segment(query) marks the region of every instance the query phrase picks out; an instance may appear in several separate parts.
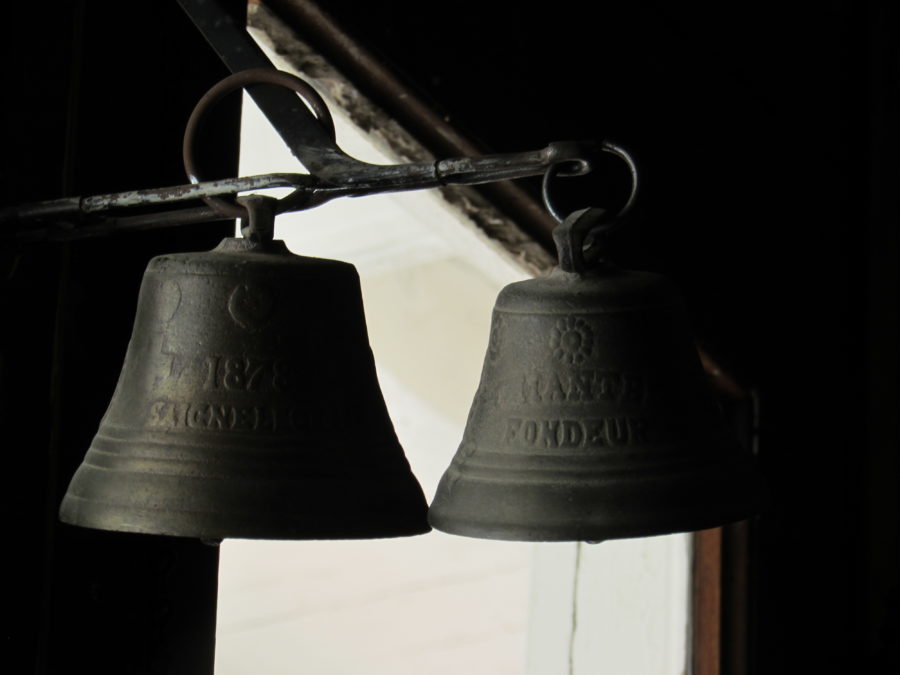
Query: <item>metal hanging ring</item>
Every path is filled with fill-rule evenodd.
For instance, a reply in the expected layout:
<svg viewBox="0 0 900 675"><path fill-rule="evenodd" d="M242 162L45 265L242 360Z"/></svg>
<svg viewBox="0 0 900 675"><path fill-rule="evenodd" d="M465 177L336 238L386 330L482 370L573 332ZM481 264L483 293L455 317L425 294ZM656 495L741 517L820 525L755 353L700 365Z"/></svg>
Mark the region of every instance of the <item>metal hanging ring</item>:
<svg viewBox="0 0 900 675"><path fill-rule="evenodd" d="M637 167L632 157L624 148L613 142L604 140L599 147L602 151L615 155L624 161L628 167L631 179L631 190L626 202L618 212L606 220L611 229L613 223L619 222L632 208L636 199L639 185ZM561 214L553 204L550 194L550 184L556 176L579 175L568 171L566 161L552 166L544 174L542 185L542 198L545 206L550 214L561 224L569 214Z"/></svg>
<svg viewBox="0 0 900 675"><path fill-rule="evenodd" d="M586 246L589 236L605 231L616 222L601 208L595 207L582 209L572 213L559 225L553 230L552 234L557 250L559 266L563 271L584 274L596 261L586 254Z"/></svg>
<svg viewBox="0 0 900 675"><path fill-rule="evenodd" d="M269 84L286 87L296 92L311 110L330 136L331 140L335 140L335 127L331 113L322 97L310 84L290 73L268 68L254 68L235 73L225 78L210 88L198 102L193 110L186 126L183 141L183 160L186 173L191 183L203 182L198 174L194 153L194 149L201 121L205 114L226 95L236 90L259 84ZM207 204L229 218L248 218L248 210L242 206L217 197L203 198ZM290 199L295 193L291 193L283 199Z"/></svg>

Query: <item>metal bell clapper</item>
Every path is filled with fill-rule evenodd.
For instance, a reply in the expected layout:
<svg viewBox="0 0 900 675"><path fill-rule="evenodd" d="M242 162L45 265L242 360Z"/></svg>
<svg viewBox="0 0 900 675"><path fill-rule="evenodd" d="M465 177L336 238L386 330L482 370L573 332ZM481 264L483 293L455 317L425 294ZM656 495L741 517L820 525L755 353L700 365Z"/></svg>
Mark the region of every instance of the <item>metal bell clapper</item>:
<svg viewBox="0 0 900 675"><path fill-rule="evenodd" d="M683 302L672 284L661 275L621 269L606 261L588 262L583 251L584 241L605 217L601 209L576 211L554 231L560 262L548 277L514 283L501 290L493 312L490 340L481 378L458 452L441 480L429 514L430 524L441 531L473 537L530 541L597 541L703 529L746 518L761 507L762 485L753 458L742 451L725 426L705 380L689 332Z"/></svg>
<svg viewBox="0 0 900 675"><path fill-rule="evenodd" d="M332 539L406 536L428 531L425 499L393 430L377 380L368 339L357 272L350 263L292 255L282 241L273 240L273 199L251 196L243 201L250 214L243 222L243 238L226 238L213 251L160 256L149 262L140 293L134 329L116 391L98 431L62 502L60 517L65 522L90 528L202 538Z"/></svg>

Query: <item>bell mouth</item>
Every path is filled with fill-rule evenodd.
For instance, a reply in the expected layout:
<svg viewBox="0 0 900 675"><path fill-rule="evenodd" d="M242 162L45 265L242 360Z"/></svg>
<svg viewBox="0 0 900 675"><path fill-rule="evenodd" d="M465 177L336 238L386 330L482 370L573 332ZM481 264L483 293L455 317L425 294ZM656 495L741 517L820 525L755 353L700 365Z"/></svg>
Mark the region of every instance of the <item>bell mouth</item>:
<svg viewBox="0 0 900 675"><path fill-rule="evenodd" d="M562 460L511 472L506 463L499 459L493 468L452 466L442 481L429 512L429 522L435 529L457 535L497 540L542 542L583 541L590 543L616 539L653 536L700 530L742 520L756 514L764 505L762 481L753 458L741 456L735 461L731 458L667 466L652 462L626 470L597 466L592 470ZM519 460L518 466L527 466L527 460Z"/></svg>

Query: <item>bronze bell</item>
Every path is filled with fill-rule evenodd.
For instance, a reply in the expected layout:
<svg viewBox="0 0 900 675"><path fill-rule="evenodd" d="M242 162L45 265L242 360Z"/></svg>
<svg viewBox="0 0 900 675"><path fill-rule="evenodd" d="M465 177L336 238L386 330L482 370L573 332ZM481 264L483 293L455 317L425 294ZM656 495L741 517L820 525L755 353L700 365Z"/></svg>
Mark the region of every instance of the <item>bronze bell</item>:
<svg viewBox="0 0 900 675"><path fill-rule="evenodd" d="M293 255L281 241L226 238L211 252L160 256L151 261L143 279L133 334L115 393L87 455L72 480L59 512L63 522L100 529L217 539L226 537L288 539L393 537L427 532L426 502L396 436L379 387L367 335L358 276L350 263Z"/></svg>
<svg viewBox="0 0 900 675"><path fill-rule="evenodd" d="M450 533L483 538L533 541L600 540L654 535L707 528L745 518L760 508L761 482L752 457L743 453L728 432L706 383L688 331L683 303L671 283L659 275L619 269L605 262L590 266L583 259L581 243L592 218L584 211L572 215L555 232L561 263L548 277L513 283L502 290L494 307L488 352L461 445L441 481L429 513L431 526Z"/></svg>

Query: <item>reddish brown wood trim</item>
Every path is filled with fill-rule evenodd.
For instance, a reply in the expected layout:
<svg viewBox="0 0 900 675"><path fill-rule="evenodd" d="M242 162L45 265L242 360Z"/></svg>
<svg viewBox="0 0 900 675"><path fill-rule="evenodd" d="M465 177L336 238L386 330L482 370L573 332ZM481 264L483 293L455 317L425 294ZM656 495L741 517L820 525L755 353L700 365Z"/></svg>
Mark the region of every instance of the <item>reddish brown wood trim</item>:
<svg viewBox="0 0 900 675"><path fill-rule="evenodd" d="M697 532L694 536L692 624L691 639L692 675L721 675L722 579L722 553L723 531L721 527Z"/></svg>

